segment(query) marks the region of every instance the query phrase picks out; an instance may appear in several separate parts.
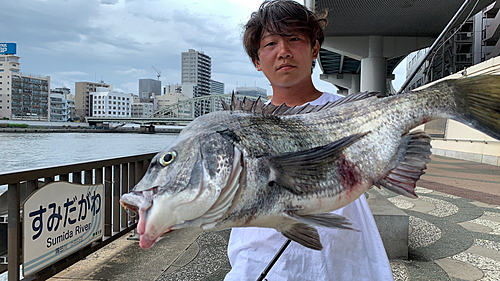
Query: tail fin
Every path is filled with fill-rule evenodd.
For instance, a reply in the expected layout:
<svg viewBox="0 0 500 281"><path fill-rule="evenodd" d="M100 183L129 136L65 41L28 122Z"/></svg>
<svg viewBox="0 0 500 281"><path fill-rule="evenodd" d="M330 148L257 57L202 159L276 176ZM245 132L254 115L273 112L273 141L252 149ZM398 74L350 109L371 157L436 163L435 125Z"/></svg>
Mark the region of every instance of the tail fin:
<svg viewBox="0 0 500 281"><path fill-rule="evenodd" d="M463 107L464 113L462 117L456 119L496 139L500 139L500 75L481 75L454 80L455 88L459 91L456 97L458 106Z"/></svg>

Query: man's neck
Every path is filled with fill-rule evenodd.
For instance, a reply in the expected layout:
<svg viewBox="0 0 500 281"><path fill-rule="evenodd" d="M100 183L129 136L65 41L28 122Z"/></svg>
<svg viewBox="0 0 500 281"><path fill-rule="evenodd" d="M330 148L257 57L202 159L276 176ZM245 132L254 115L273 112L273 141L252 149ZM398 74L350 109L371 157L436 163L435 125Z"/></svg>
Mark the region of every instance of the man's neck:
<svg viewBox="0 0 500 281"><path fill-rule="evenodd" d="M323 93L316 89L312 83L309 83L303 86L287 87L279 87L272 84L273 92L273 96L271 102L275 105L280 105L283 103L290 107L303 105L304 104L315 100L320 97Z"/></svg>

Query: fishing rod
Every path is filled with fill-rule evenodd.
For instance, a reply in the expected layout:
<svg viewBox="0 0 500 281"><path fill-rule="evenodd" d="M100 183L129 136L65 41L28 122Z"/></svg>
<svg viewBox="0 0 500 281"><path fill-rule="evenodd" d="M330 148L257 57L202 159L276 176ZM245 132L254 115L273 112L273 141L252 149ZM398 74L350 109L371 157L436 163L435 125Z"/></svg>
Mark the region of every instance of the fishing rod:
<svg viewBox="0 0 500 281"><path fill-rule="evenodd" d="M291 241L292 240L288 239L287 240L276 254L271 261L266 267L257 280L258 281L263 281L265 277L266 277L268 273L274 265L285 250L287 248Z"/></svg>
<svg viewBox="0 0 500 281"><path fill-rule="evenodd" d="M437 49L436 47L453 25L458 18L461 15L472 0L465 0L459 9L445 27L442 31L438 37L431 46L429 50L426 54L418 63L418 64L404 82L399 90L396 94L401 94L415 76L418 71L427 60L433 52ZM475 8L479 1L479 0L476 0ZM450 39L451 37L444 41L443 43ZM472 13L473 8L470 12L469 15Z"/></svg>

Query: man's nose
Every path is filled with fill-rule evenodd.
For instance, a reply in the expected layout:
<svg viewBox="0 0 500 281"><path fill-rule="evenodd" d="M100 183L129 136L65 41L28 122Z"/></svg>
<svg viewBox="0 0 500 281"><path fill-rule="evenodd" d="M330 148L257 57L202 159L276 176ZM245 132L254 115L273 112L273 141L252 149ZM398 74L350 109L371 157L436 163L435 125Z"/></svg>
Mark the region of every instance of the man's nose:
<svg viewBox="0 0 500 281"><path fill-rule="evenodd" d="M278 54L279 58L287 58L292 57L292 54L289 47L288 42L284 41L286 40L281 40L278 44Z"/></svg>

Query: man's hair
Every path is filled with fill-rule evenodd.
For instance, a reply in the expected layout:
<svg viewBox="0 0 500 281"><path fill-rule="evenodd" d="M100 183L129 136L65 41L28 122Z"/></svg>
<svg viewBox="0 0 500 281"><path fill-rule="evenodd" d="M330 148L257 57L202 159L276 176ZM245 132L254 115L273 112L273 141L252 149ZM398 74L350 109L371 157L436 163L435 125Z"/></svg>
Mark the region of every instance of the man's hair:
<svg viewBox="0 0 500 281"><path fill-rule="evenodd" d="M296 33L301 33L309 37L312 46L313 48L317 39L320 47L324 40L324 34L323 30L327 24L326 15L319 16L309 10L301 4L291 0L267 0L261 4L258 11L252 13L251 17L245 26L245 31L243 37L243 43L246 51L253 63L257 60L259 60L258 51L262 34L267 31L272 34L276 34L282 36L290 36Z"/></svg>

